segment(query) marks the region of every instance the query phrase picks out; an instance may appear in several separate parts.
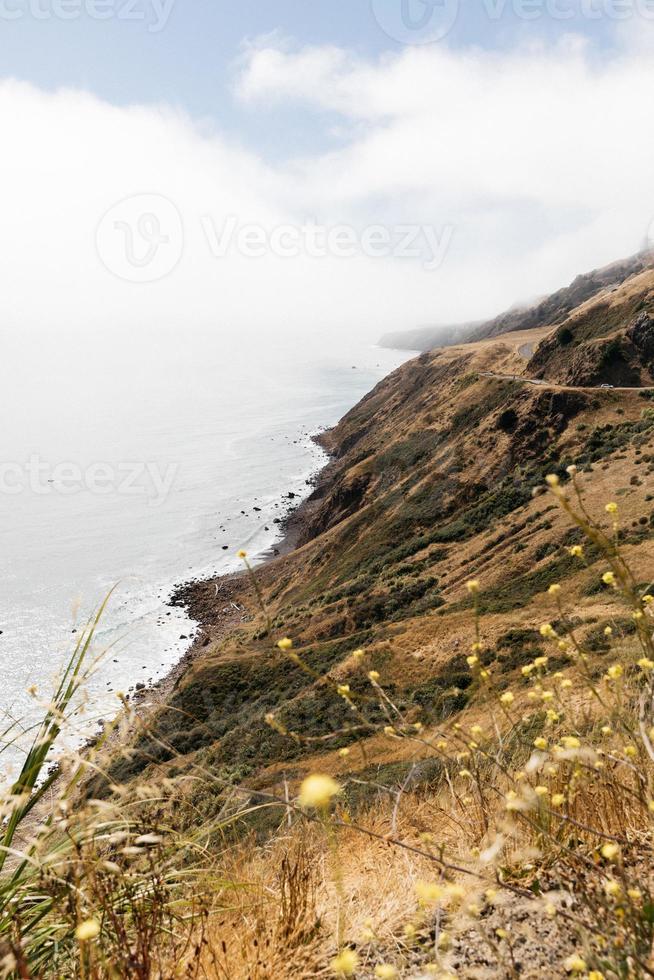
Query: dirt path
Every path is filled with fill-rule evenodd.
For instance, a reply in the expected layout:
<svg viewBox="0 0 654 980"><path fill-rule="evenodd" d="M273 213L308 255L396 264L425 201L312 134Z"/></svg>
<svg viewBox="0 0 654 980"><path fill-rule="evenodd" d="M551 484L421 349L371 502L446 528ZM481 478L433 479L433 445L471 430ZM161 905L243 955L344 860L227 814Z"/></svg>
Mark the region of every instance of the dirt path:
<svg viewBox="0 0 654 980"><path fill-rule="evenodd" d="M585 392L602 392L613 391L622 392L645 391L654 391L654 387L635 386L629 387L620 387L611 385L593 386L577 386L548 381L543 379L529 378L516 374L506 374L490 372L481 372L482 376L497 378L503 380L520 382L550 389L561 390L573 390Z"/></svg>

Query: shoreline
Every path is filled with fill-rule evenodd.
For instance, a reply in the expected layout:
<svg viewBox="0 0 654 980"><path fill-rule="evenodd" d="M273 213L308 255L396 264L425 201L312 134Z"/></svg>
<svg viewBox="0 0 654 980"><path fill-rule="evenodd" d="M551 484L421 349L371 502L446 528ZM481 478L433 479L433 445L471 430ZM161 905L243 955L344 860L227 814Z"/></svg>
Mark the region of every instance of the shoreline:
<svg viewBox="0 0 654 980"><path fill-rule="evenodd" d="M183 609L194 623L195 634L191 643L176 663L160 678L128 695L129 706L136 712L139 722L162 705L203 650L212 643L224 639L241 623L249 621L247 610L237 601L243 584L247 579L247 571L243 570L215 574L202 578L191 578L174 586L164 606ZM291 506L279 525L279 537L275 542L253 557L254 572L291 553L301 546L303 534L307 528L312 500L328 481L328 471L334 459L329 446L329 435L333 428L323 428L310 439L326 456L314 472L306 477L308 493L295 506Z"/></svg>

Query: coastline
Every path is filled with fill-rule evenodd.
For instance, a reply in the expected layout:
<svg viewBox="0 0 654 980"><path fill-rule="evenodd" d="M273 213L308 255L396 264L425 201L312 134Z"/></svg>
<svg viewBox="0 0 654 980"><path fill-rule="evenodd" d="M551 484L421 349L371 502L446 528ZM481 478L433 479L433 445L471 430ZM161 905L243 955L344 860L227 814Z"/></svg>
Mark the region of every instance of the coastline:
<svg viewBox="0 0 654 980"><path fill-rule="evenodd" d="M195 625L194 638L179 660L159 679L136 689L128 697L129 703L141 723L166 700L203 650L209 645L224 639L240 624L248 621L250 617L243 605L238 601L248 580L248 572L243 570L188 579L175 586L166 602L166 606L183 608ZM321 430L310 438L326 457L306 479L307 495L289 509L279 525L279 537L269 546L252 557L254 572L290 554L303 544L315 503L329 482L329 473L334 457L329 437L335 426ZM282 495L281 500L289 500Z"/></svg>
<svg viewBox="0 0 654 980"><path fill-rule="evenodd" d="M166 701L208 646L221 642L242 624L253 618L241 600L253 597L247 570L243 568L191 577L172 586L163 607L183 609L193 624L191 642L165 673L151 681L135 684L126 695L127 706L135 718L128 729L130 739ZM278 530L270 544L249 556L254 572L262 571L302 547L316 534L313 519L331 485L333 469L337 463L341 448L334 434L345 417L374 391L377 386L409 359L403 356L399 364L394 364L330 425L319 425L308 437L317 454L314 464L298 477L293 491L281 489L273 505L276 518L270 517L267 521ZM110 721L102 724L99 731L86 742L89 749L100 740L104 732L119 725L123 712L118 712Z"/></svg>

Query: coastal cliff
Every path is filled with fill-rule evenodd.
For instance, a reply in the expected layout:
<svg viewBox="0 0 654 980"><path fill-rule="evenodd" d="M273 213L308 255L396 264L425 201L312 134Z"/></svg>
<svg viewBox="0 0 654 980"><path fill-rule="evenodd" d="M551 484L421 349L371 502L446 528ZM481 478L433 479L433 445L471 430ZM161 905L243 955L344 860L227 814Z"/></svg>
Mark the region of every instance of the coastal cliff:
<svg viewBox="0 0 654 980"><path fill-rule="evenodd" d="M256 980L354 976L363 980L566 978L646 977L654 974L654 851L654 504L653 271L641 269L570 310L561 322L425 352L387 377L320 440L331 457L308 498L291 518L280 556L228 577L186 584L174 596L200 624L194 645L164 685L125 700L119 721L35 792L41 805L54 790L50 811L31 826L32 796L22 809L43 904L34 906L35 882L26 873L21 914L52 918L52 935L58 936L63 874L94 914L84 921L72 902L72 950L97 938L121 966L105 975L216 977ZM41 766L72 697L64 684L33 750ZM36 935L35 957L51 955Z"/></svg>
<svg viewBox="0 0 654 980"><path fill-rule="evenodd" d="M154 766L180 768L199 759L254 787L274 786L281 771L291 782L316 765L334 772L353 771L337 752L360 737L342 733L350 709L329 683L337 678L363 693L367 678L351 658L353 649L364 648L367 671L382 668L395 700L427 724L466 706L468 678L462 652L468 648L474 628L464 582L472 576L483 578L487 654L509 683L525 652L513 649L509 625L530 637L552 604L546 594L549 584L562 581L589 628L609 612L606 595L589 591L597 571L578 568L567 553L575 535L549 499L533 495L547 474L577 464L593 501L619 490L635 561L644 562L654 534L654 508L650 496L654 458L647 450L654 433L650 390L599 388L593 372L578 386L566 386L573 354L586 339L562 345L558 329L539 328L425 353L391 373L321 440L332 457L312 494L293 519L294 551L257 568L254 574L267 611L264 615L249 576L190 584L177 597L203 625L188 668L178 680L159 719L156 746L143 736L131 757L117 764L113 778L130 779ZM650 271L572 312L565 323L588 323L609 307L617 311L603 332L634 334L640 306L653 309ZM366 768L401 765L403 748L373 734L366 744ZM273 642L290 635L318 680L278 656ZM245 610L237 629L224 630L226 596ZM606 360L602 377L621 379L622 364ZM279 727L272 730L265 718L274 711ZM643 361L637 381L651 379ZM535 637L527 645L528 654L541 645ZM535 373L554 380L532 383Z"/></svg>
<svg viewBox="0 0 654 980"><path fill-rule="evenodd" d="M626 281L654 266L654 253L648 249L629 258L576 277L572 283L537 301L516 306L492 319L458 324L416 328L412 330L395 332L384 335L380 342L382 346L398 349L427 351L446 344L466 342L499 336L509 332L555 326L562 323L579 307L599 296L605 297L613 291L617 291Z"/></svg>

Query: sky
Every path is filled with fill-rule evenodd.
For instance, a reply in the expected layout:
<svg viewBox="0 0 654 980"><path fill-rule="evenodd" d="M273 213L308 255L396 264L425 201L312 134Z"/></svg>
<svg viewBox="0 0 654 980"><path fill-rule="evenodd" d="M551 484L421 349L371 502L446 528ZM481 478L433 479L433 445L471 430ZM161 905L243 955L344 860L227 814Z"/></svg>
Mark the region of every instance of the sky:
<svg viewBox="0 0 654 980"><path fill-rule="evenodd" d="M101 339L138 329L282 331L330 336L355 330L371 340L386 330L482 318L561 286L578 273L635 252L654 236L654 127L652 123L654 0L237 0L0 0L0 125L2 129L0 258L7 279L0 294L0 329L26 332L90 330Z"/></svg>

